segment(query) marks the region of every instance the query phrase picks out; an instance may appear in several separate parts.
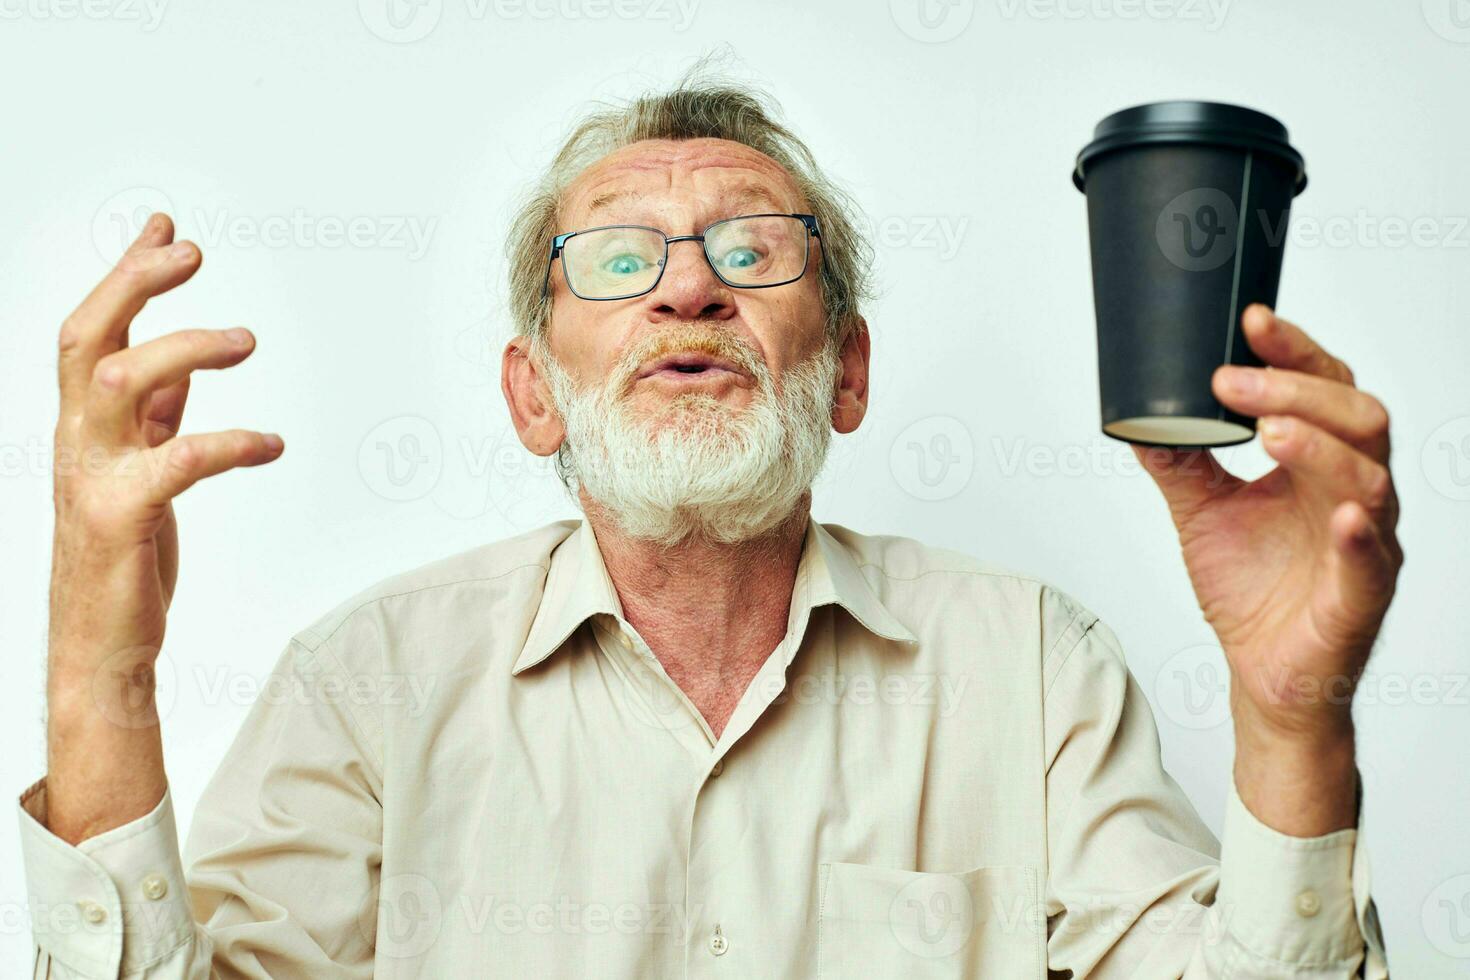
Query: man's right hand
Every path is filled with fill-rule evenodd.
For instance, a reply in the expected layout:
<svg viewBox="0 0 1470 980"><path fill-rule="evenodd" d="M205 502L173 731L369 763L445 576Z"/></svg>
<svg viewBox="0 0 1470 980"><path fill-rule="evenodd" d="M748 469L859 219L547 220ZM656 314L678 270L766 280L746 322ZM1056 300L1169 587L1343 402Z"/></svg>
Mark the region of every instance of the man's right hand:
<svg viewBox="0 0 1470 980"><path fill-rule="evenodd" d="M172 499L201 479L238 467L271 462L284 450L280 437L246 430L178 435L192 371L231 367L249 356L255 344L248 330L183 330L129 347L129 325L148 300L189 280L200 266L201 252L191 242L175 242L172 221L155 213L117 265L61 326L59 349L60 412L55 437L54 476L55 519L49 631L47 824L53 833L73 844L144 815L156 806L166 787L152 677L177 576L178 546Z"/></svg>

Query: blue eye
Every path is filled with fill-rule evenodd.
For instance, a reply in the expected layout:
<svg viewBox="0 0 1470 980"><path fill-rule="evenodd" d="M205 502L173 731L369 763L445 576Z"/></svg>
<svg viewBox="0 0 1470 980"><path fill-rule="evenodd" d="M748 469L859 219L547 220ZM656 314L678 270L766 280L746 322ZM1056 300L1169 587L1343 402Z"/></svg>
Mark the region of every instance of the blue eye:
<svg viewBox="0 0 1470 980"><path fill-rule="evenodd" d="M745 247L733 249L724 256L722 263L732 268L745 268L757 264L760 260L760 256L755 250Z"/></svg>
<svg viewBox="0 0 1470 980"><path fill-rule="evenodd" d="M636 255L626 253L615 256L603 263L603 269L616 275L630 275L641 271L647 267L643 260Z"/></svg>

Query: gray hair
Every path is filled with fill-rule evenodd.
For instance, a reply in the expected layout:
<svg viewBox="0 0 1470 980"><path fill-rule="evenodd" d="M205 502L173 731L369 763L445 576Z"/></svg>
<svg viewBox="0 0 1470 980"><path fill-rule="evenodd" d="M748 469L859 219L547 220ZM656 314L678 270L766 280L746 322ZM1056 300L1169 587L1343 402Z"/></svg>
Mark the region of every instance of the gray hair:
<svg viewBox="0 0 1470 980"><path fill-rule="evenodd" d="M859 304L872 298L872 249L862 232L857 210L847 193L822 173L808 147L780 121L781 112L774 99L759 89L709 76L710 55L698 60L670 91L646 93L632 101L588 114L574 127L543 176L532 187L518 209L505 241L509 262L509 301L514 328L544 346L550 326L551 302L541 296L551 240L560 231L562 195L573 180L589 166L618 149L642 140L716 138L741 143L767 155L788 172L819 224L822 246L821 289L829 337L840 343L859 322Z"/></svg>

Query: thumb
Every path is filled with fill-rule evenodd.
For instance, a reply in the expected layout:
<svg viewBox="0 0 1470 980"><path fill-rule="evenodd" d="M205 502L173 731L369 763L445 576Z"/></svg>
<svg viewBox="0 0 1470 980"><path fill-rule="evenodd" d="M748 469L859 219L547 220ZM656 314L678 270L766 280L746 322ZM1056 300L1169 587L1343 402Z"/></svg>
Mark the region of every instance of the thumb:
<svg viewBox="0 0 1470 980"><path fill-rule="evenodd" d="M1226 471L1209 449L1182 449L1134 444L1130 448L1161 491L1171 512L1175 514L1187 512L1211 500L1241 481Z"/></svg>

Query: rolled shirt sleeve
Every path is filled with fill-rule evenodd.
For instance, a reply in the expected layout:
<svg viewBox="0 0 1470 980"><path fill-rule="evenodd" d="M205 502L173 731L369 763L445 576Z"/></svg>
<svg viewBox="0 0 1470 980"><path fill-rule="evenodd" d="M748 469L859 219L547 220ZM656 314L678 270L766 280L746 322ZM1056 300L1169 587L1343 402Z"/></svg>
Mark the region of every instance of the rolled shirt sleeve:
<svg viewBox="0 0 1470 980"><path fill-rule="evenodd" d="M1221 841L1215 840L1177 783L1163 770L1158 732L1143 691L1128 670L1119 643L1107 625L1065 595L1050 590L1044 599L1043 623L1050 623L1045 696L1049 877L1045 896L1050 969L1080 977L1267 978L1387 978L1386 955L1372 899L1361 825L1312 838L1291 837L1262 824L1241 801L1231 780Z"/></svg>
<svg viewBox="0 0 1470 980"><path fill-rule="evenodd" d="M176 978L313 976L372 977L376 922L375 893L381 862L381 770L373 708L331 694L349 688L352 677L326 643L308 633L290 643L277 663L267 689L282 695L258 698L196 808L186 848L181 856L169 791L149 814L72 846L47 830L45 779L28 788L20 799L19 816L38 977L172 980Z"/></svg>

